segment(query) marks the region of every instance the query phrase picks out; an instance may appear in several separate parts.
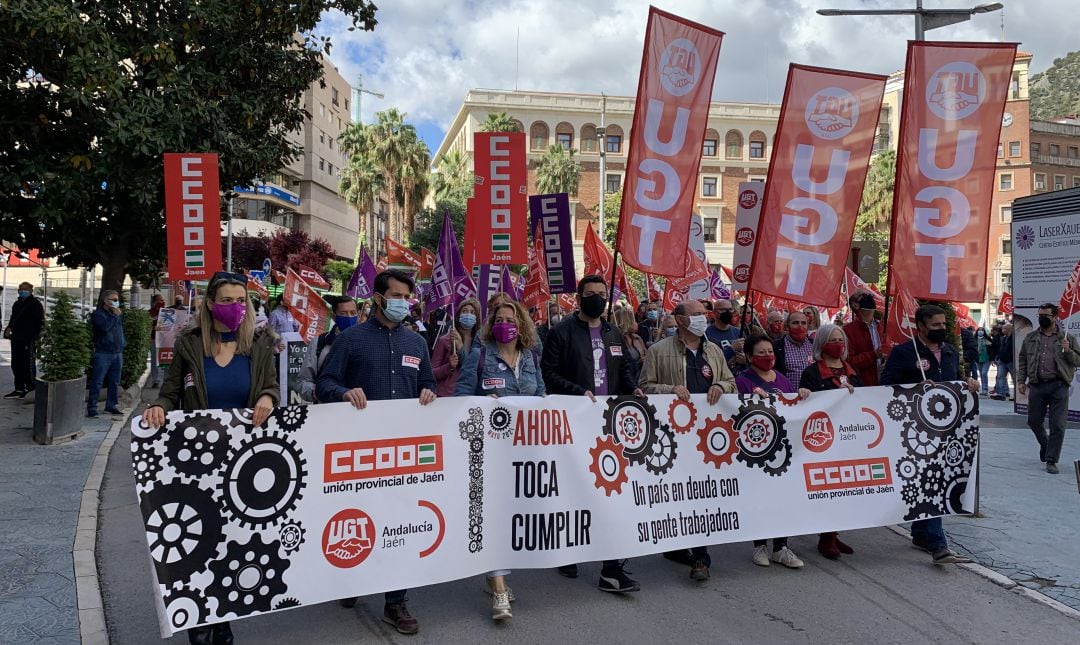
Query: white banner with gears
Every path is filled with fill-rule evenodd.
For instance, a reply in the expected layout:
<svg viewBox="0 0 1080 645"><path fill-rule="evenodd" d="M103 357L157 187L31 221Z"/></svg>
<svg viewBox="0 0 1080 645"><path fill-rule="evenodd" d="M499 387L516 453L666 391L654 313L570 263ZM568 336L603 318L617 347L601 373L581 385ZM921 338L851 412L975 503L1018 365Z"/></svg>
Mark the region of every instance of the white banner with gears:
<svg viewBox="0 0 1080 645"><path fill-rule="evenodd" d="M794 395L765 398L725 395L712 407L701 394L683 402L672 396L614 397L591 402L585 397L447 398L422 407L416 400L372 402L362 411L343 403L279 408L262 428L250 427L250 410L171 412L160 430L133 421L132 463L155 577L163 636L198 625L388 590L435 584L503 568L534 568L645 555L694 546L887 525L909 520L968 512L973 507L978 421L978 401L959 383L820 392L801 402Z"/></svg>

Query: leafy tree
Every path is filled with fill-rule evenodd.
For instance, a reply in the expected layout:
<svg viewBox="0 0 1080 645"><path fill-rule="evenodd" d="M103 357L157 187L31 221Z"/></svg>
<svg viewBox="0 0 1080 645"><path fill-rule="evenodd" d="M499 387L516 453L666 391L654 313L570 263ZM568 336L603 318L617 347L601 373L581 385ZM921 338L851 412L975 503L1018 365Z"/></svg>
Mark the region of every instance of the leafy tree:
<svg viewBox="0 0 1080 645"><path fill-rule="evenodd" d="M283 272L289 267L295 268L300 264L317 271L335 256L332 246L327 241L320 238L312 238L303 230L279 230L270 238L269 243L270 256L273 267Z"/></svg>
<svg viewBox="0 0 1080 645"><path fill-rule="evenodd" d="M604 205L605 227L603 239L609 250L613 252L615 244L621 209L622 193L621 189L615 193L606 193ZM627 278L631 283L640 300L647 301L647 293L644 273L634 268L624 264ZM604 277L610 282L611 275Z"/></svg>
<svg viewBox="0 0 1080 645"><path fill-rule="evenodd" d="M270 238L263 231L254 236L244 233L234 234L232 246L234 271L261 270L264 260L270 257ZM226 241L223 237L222 244L222 258L226 258Z"/></svg>
<svg viewBox="0 0 1080 645"><path fill-rule="evenodd" d="M0 236L24 248L38 248L68 267L103 265L102 288L120 289L126 273L139 277L158 274L166 259L162 154L171 151L215 152L220 155L220 186L247 184L252 177L273 173L302 152L287 136L310 118L301 101L303 93L323 75L323 54L330 51L330 39L312 35L323 13L334 9L352 18L352 28L374 29L376 5L367 0L264 1L238 4L233 0L204 0L199 3L101 0L92 3L4 2L0 17L0 73L8 81L0 85L4 117L0 122Z"/></svg>
<svg viewBox="0 0 1080 645"><path fill-rule="evenodd" d="M574 160L575 149L564 150L561 144L556 143L548 148L537 164L537 175L538 189L541 194L562 193L564 192L576 197L581 178L582 166Z"/></svg>
<svg viewBox="0 0 1080 645"><path fill-rule="evenodd" d="M74 312L72 298L67 292L61 290L56 293L56 301L50 309L39 343L38 354L42 369L41 378L46 381L55 382L77 379L85 375L91 362L92 352L92 340L89 325L77 318Z"/></svg>
<svg viewBox="0 0 1080 645"><path fill-rule="evenodd" d="M328 280L331 283L332 289L336 287L338 292L343 293L356 267L352 262L340 260L331 260L326 263L321 272Z"/></svg>
<svg viewBox="0 0 1080 645"><path fill-rule="evenodd" d="M1057 117L1080 114L1080 51L1074 51L1061 58L1055 59L1052 66L1042 73L1036 74L1030 78L1031 119L1046 120Z"/></svg>
<svg viewBox="0 0 1080 645"><path fill-rule="evenodd" d="M409 246L414 250L424 247L437 252L440 237L443 223L445 210L449 209L459 249L463 248L464 238L466 207L465 200L446 199L436 201L435 208L426 208L421 210L417 217L417 227L410 237ZM469 258L463 258L468 266Z"/></svg>
<svg viewBox="0 0 1080 645"><path fill-rule="evenodd" d="M386 176L379 164L375 160L371 149L374 132L372 127L361 123L354 123L347 127L340 136L340 148L349 160L341 171L340 191L344 198L363 215L371 210L378 197L386 187Z"/></svg>
<svg viewBox="0 0 1080 645"><path fill-rule="evenodd" d="M521 131L520 127L516 121L505 112L499 112L497 113L489 113L485 119L479 126L479 130L483 132L516 132Z"/></svg>
<svg viewBox="0 0 1080 645"><path fill-rule="evenodd" d="M880 268L879 283L885 284L888 269L889 237L892 217L896 169L896 151L889 150L876 155L870 165L864 187L861 206L856 221L855 238L879 243L879 262Z"/></svg>
<svg viewBox="0 0 1080 645"><path fill-rule="evenodd" d="M440 158L437 172L433 174L431 183L436 200L464 200L471 196L473 191L473 174L468 159L458 150L451 150Z"/></svg>

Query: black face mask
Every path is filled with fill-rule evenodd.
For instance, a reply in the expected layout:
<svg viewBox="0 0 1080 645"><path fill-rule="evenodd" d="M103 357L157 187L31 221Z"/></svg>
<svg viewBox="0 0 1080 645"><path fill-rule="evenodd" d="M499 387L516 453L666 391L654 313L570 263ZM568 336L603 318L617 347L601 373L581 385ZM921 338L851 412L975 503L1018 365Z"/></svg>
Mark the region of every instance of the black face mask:
<svg viewBox="0 0 1080 645"><path fill-rule="evenodd" d="M872 295L864 295L858 300L858 304L860 309L867 310L871 310L871 311L876 309L876 302Z"/></svg>
<svg viewBox="0 0 1080 645"><path fill-rule="evenodd" d="M601 294L593 294L581 298L581 311L587 316L591 318L596 318L600 317L604 310L606 305L606 298Z"/></svg>
<svg viewBox="0 0 1080 645"><path fill-rule="evenodd" d="M1052 316L1044 315L1038 315L1039 322L1039 326L1044 329L1049 329L1053 324L1053 320Z"/></svg>
<svg viewBox="0 0 1080 645"><path fill-rule="evenodd" d="M940 343L945 342L948 338L948 329L931 329L927 331L927 336L928 340L934 343Z"/></svg>
<svg viewBox="0 0 1080 645"><path fill-rule="evenodd" d="M716 316L720 323L727 325L731 325L733 318L733 311L721 311Z"/></svg>

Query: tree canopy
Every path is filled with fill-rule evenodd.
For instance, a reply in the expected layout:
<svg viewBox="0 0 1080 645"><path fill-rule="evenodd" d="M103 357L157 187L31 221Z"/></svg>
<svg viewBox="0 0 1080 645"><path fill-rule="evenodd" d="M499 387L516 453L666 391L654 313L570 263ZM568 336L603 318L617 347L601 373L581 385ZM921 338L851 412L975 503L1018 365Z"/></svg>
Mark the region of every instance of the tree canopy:
<svg viewBox="0 0 1080 645"><path fill-rule="evenodd" d="M483 132L517 132L522 130L517 122L505 112L499 112L497 113L489 113L485 119L479 126L479 130Z"/></svg>
<svg viewBox="0 0 1080 645"><path fill-rule="evenodd" d="M582 167L574 158L575 149L564 150L561 144L556 143L548 148L537 164L537 181L540 194L565 193L576 197L581 179Z"/></svg>
<svg viewBox="0 0 1080 645"><path fill-rule="evenodd" d="M1080 114L1080 51L1074 51L1061 58L1055 59L1052 66L1045 71L1031 77L1029 93L1031 105L1031 119L1046 120L1056 117Z"/></svg>
<svg viewBox="0 0 1080 645"><path fill-rule="evenodd" d="M0 85L4 116L0 121L0 236L25 248L36 248L68 267L103 265L103 288L120 289L126 273L137 277L159 273L166 256L162 153L181 151L219 153L221 187L239 186L278 170L302 150L288 138L309 116L300 99L307 88L323 76L323 55L332 47L328 37L311 35L324 11L337 10L350 17L354 29L373 30L376 6L368 0L326 0L300 3L275 0L238 3L234 0L204 0L198 3L164 3L145 0L100 0L94 3L8 2L0 13L0 71L6 81Z"/></svg>

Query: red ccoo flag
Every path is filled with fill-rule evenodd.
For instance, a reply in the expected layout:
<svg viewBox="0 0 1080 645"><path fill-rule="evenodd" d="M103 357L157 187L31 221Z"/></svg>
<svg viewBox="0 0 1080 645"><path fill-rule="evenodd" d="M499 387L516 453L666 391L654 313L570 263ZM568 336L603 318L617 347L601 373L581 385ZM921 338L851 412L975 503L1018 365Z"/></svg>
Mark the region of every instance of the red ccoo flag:
<svg viewBox="0 0 1080 645"><path fill-rule="evenodd" d="M1074 314L1080 311L1080 262L1078 262L1072 272L1069 280L1064 290L1060 301L1059 318L1063 320L1067 319Z"/></svg>
<svg viewBox="0 0 1080 645"><path fill-rule="evenodd" d="M1001 297L998 303L997 312L1006 315L1012 315L1014 310L1013 305L1013 296L1008 292L1003 292Z"/></svg>

